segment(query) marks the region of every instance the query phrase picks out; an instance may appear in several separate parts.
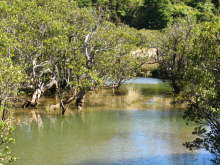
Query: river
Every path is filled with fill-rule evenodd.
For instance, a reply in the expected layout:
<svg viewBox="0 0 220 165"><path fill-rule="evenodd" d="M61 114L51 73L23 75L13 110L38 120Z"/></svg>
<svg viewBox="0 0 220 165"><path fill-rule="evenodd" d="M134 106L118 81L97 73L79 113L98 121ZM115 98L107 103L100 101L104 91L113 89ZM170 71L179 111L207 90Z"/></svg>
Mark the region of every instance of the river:
<svg viewBox="0 0 220 165"><path fill-rule="evenodd" d="M70 109L66 115L62 116L55 110L47 110L49 106L55 99L43 98L40 108L36 110L19 110L14 114L18 124L15 133L16 143L12 148L15 154L19 159L13 165L210 165L210 154L203 151L190 152L181 144L193 138L191 134L193 126L186 125L186 121L181 118L184 110L184 105L175 105L170 104L172 99L168 96L170 89L167 83L157 79L143 78L137 78L128 81L119 94L115 95L108 91L104 90L96 92L91 92L87 97L87 101L84 110L80 112Z"/></svg>

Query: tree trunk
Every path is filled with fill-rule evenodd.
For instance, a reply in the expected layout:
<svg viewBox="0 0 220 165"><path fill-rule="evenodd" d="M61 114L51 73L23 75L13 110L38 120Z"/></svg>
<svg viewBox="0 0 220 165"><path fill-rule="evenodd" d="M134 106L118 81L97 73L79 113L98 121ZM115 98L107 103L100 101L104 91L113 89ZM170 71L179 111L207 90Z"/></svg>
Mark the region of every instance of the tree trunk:
<svg viewBox="0 0 220 165"><path fill-rule="evenodd" d="M77 109L81 110L84 103L84 102L86 91L85 89L80 89L79 93L76 95L76 105Z"/></svg>
<svg viewBox="0 0 220 165"><path fill-rule="evenodd" d="M177 83L173 78L171 81L171 84L173 88L175 94L179 94L180 92L180 88Z"/></svg>
<svg viewBox="0 0 220 165"><path fill-rule="evenodd" d="M4 108L2 112L2 118L1 116L2 121L5 121L8 117L9 111L8 110Z"/></svg>
<svg viewBox="0 0 220 165"><path fill-rule="evenodd" d="M62 115L64 115L66 111L67 107L67 105L68 105L74 100L76 96L74 96L76 95L72 96L69 98L65 100L62 100L61 98L60 103L60 107Z"/></svg>
<svg viewBox="0 0 220 165"><path fill-rule="evenodd" d="M2 111L1 116L0 116L2 121L4 121L8 118L9 112L6 108L5 105L6 107L5 101L6 103L6 98L2 100L0 98L0 109L2 107L3 108Z"/></svg>
<svg viewBox="0 0 220 165"><path fill-rule="evenodd" d="M85 89L80 89L79 93L68 98L69 99L63 100L61 99L60 103L60 107L62 115L64 115L66 111L67 107L67 105L69 105L75 98L76 100L76 105L77 109L81 110L84 103L84 102L86 91Z"/></svg>
<svg viewBox="0 0 220 165"><path fill-rule="evenodd" d="M31 107L35 107L38 103L40 98L44 93L46 91L54 86L56 86L56 88L58 88L58 84L56 80L55 79L54 77L47 85L44 85L44 83L40 84L38 88L35 91L32 96L32 97L31 101L26 101L26 102L23 106L24 108Z"/></svg>

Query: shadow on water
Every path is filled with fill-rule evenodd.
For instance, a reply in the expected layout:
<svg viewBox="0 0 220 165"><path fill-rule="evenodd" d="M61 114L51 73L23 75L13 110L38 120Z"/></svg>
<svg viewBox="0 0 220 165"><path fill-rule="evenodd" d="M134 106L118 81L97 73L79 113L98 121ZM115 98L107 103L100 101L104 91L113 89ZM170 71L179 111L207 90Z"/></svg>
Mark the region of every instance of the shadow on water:
<svg viewBox="0 0 220 165"><path fill-rule="evenodd" d="M64 164L67 165L212 165L212 163L210 160L210 154L202 153L204 154L197 155L188 153L184 153L182 154L163 155L154 156L145 158L137 158L129 159L114 161L96 161L82 162L77 164L73 163Z"/></svg>

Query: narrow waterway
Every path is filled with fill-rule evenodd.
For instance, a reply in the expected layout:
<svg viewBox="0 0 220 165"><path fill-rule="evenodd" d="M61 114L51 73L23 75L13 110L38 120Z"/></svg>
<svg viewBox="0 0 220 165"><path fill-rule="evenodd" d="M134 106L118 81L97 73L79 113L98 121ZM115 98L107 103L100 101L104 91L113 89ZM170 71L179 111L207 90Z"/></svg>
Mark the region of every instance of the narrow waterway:
<svg viewBox="0 0 220 165"><path fill-rule="evenodd" d="M129 80L118 95L106 90L90 93L87 97L86 105L83 111L77 112L73 109L68 111L67 115L63 117L55 110L48 110L49 104L56 101L46 98L42 99L42 105L40 109L19 111L14 114L18 124L15 134L16 143L12 148L19 160L14 165L207 165L211 164L209 160L211 156L207 153L202 151L194 152L189 151L181 144L193 138L191 134L193 127L186 124L182 117L184 105L173 105L169 103L173 100L168 97L170 90L168 84L157 79L143 78L138 78L133 80Z"/></svg>

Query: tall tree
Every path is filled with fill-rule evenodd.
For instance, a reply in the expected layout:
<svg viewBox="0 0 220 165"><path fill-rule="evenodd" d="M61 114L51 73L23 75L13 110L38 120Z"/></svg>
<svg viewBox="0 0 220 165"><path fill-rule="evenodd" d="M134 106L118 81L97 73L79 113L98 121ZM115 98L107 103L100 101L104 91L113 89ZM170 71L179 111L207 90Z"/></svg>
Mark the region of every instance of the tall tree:
<svg viewBox="0 0 220 165"><path fill-rule="evenodd" d="M14 64L12 60L14 54L13 53L13 46L11 45L15 44L12 36L8 35L7 34L6 32L1 29L0 40L0 164L2 163L6 163L14 161L15 159L10 150L9 145L14 142L14 138L13 140L12 135L13 128L10 119L9 120L10 114L10 110L12 107L11 105L13 104L14 100L17 95L18 91L18 89L21 85L21 83L24 79L24 75L21 67L17 65Z"/></svg>
<svg viewBox="0 0 220 165"><path fill-rule="evenodd" d="M185 81L187 85L183 89L182 96L184 100L188 103L188 109L186 112L185 117L191 121L195 121L198 125L193 133L200 136L190 143L186 143L186 146L192 149L198 149L203 148L207 150L216 155L216 159L212 160L218 165L220 162L220 123L219 119L220 115L220 106L219 102L220 98L220 79L219 75L220 71L219 69L220 65L220 48L219 44L220 30L220 24L216 23L210 24L202 24L200 33L193 43L193 51L189 52L188 65L185 77Z"/></svg>
<svg viewBox="0 0 220 165"><path fill-rule="evenodd" d="M173 88L175 93L178 94L181 90L184 85L183 80L185 74L185 70L187 67L187 56L189 52L193 49L193 41L196 35L195 24L191 19L186 20L184 19L180 19L179 21L174 24L169 26L165 31L164 29L164 34L160 40L161 41L159 54L160 54L160 64L162 75L164 74L165 78L167 78L171 81L171 85Z"/></svg>

